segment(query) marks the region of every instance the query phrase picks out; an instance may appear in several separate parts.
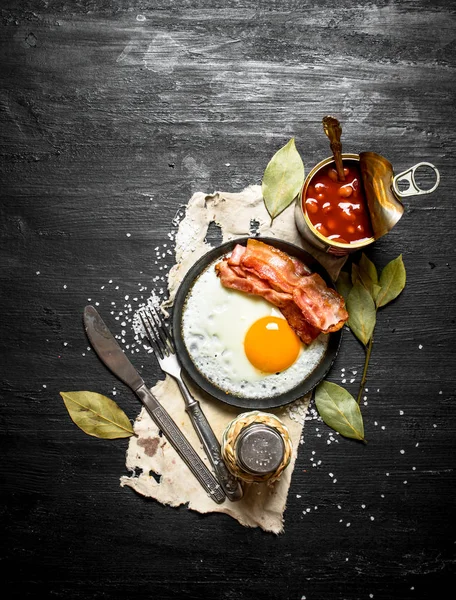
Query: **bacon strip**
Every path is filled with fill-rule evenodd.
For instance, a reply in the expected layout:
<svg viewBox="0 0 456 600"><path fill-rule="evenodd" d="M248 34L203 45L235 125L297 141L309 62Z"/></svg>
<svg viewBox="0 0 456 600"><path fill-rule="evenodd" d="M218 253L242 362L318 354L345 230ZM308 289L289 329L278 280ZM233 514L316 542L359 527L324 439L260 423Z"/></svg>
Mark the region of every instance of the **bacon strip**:
<svg viewBox="0 0 456 600"><path fill-rule="evenodd" d="M291 327L305 344L311 343L321 332L326 333L334 332L341 328L348 318L344 300L334 289L328 287L322 277L313 272L300 261L276 248L255 239L249 239L246 246L236 245L231 255L216 264L215 269L224 286L249 294L261 296L279 308Z"/></svg>
<svg viewBox="0 0 456 600"><path fill-rule="evenodd" d="M348 318L348 314L345 308L345 303L343 299L334 289L328 287L320 275L313 273L313 274L302 278L300 282L295 288L293 292L293 300L299 308L307 321L315 327L325 333L334 332L341 328Z"/></svg>
<svg viewBox="0 0 456 600"><path fill-rule="evenodd" d="M278 249L258 240L253 239L249 239L244 253L241 258L241 265L261 278L266 280L274 289L292 294L294 288L299 281L300 277L296 272L294 264L290 256Z"/></svg>
<svg viewBox="0 0 456 600"><path fill-rule="evenodd" d="M280 308L280 310L290 326L295 332L304 344L308 345L315 339L316 339L321 332L320 330L309 323L304 317L298 306L291 300L288 304Z"/></svg>
<svg viewBox="0 0 456 600"><path fill-rule="evenodd" d="M241 267L231 266L227 261L223 260L215 265L216 271L224 286L233 289L252 295L256 295L261 296L274 305L280 308L294 302L291 294L282 293L273 289L264 281L254 275L246 273Z"/></svg>

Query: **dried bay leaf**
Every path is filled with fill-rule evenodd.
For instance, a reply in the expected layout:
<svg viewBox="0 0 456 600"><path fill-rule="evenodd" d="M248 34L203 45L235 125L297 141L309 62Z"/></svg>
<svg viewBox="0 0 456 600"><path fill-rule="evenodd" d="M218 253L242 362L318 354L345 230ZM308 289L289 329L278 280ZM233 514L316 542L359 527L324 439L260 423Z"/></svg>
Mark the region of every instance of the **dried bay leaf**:
<svg viewBox="0 0 456 600"><path fill-rule="evenodd" d="M349 294L352 288L352 284L350 274L345 271L341 271L336 281L336 287L338 292L339 292L346 302Z"/></svg>
<svg viewBox="0 0 456 600"><path fill-rule="evenodd" d="M268 164L263 175L262 186L262 192L265 205L272 220L287 208L300 192L304 181L304 166L300 155L296 148L294 137L287 144L277 151Z"/></svg>
<svg viewBox="0 0 456 600"><path fill-rule="evenodd" d="M376 299L377 306L380 307L384 306L396 298L401 293L405 286L406 282L406 273L401 254L395 259L394 259L385 266L381 273L379 282L381 287Z"/></svg>
<svg viewBox="0 0 456 600"><path fill-rule="evenodd" d="M315 401L317 409L324 422L330 427L345 437L365 441L364 436L364 428L363 421L359 405L349 392L340 386L324 380L316 389L315 396Z"/></svg>
<svg viewBox="0 0 456 600"><path fill-rule="evenodd" d="M107 439L111 439L131 437L135 433L127 416L114 401L103 395L94 392L86 391L75 391L73 392L59 392L62 398L73 422L86 433L92 436Z"/></svg>
<svg viewBox="0 0 456 600"><path fill-rule="evenodd" d="M378 283L378 274L377 269L373 262L363 253L362 254L359 263L360 270L360 274L361 278L365 277L367 281L370 281L374 283Z"/></svg>
<svg viewBox="0 0 456 600"><path fill-rule="evenodd" d="M347 297L347 310L349 314L348 325L357 338L365 345L367 345L372 335L376 322L376 308L372 296L360 281L356 281Z"/></svg>

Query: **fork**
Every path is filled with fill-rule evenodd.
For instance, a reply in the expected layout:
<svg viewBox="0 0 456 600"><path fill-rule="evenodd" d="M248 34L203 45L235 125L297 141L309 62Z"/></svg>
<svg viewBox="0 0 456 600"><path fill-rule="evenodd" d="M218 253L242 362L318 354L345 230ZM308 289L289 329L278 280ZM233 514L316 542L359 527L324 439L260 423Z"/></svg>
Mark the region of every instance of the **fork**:
<svg viewBox="0 0 456 600"><path fill-rule="evenodd" d="M169 375L174 378L184 399L186 411L210 461L221 486L229 500L234 501L240 500L243 495L243 490L238 479L231 474L222 458L220 445L208 421L201 408L200 404L191 394L182 377L182 369L176 354L172 337L162 321L155 306L149 305L138 310L143 327L145 335L151 347L162 370Z"/></svg>

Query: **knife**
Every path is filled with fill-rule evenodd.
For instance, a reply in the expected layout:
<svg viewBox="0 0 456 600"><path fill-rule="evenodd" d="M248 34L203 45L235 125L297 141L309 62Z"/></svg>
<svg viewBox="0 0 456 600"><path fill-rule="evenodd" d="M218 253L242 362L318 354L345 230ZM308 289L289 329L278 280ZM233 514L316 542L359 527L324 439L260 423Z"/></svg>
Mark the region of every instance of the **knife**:
<svg viewBox="0 0 456 600"><path fill-rule="evenodd" d="M84 324L86 333L95 351L102 362L137 395L153 420L182 459L212 499L218 504L223 503L226 497L222 488L178 427L175 422L150 391L141 377L119 345L94 307L90 305L84 308Z"/></svg>

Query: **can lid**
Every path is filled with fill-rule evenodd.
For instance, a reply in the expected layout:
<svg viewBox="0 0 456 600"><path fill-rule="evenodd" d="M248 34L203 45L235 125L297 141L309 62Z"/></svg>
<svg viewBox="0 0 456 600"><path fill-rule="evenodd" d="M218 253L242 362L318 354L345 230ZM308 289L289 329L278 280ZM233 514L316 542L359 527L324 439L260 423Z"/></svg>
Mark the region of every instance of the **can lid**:
<svg viewBox="0 0 456 600"><path fill-rule="evenodd" d="M239 435L236 441L235 451L237 460L240 466L246 471L252 474L262 475L275 472L283 460L285 448L283 440L279 432L272 427L267 425L254 423L244 429Z"/></svg>

